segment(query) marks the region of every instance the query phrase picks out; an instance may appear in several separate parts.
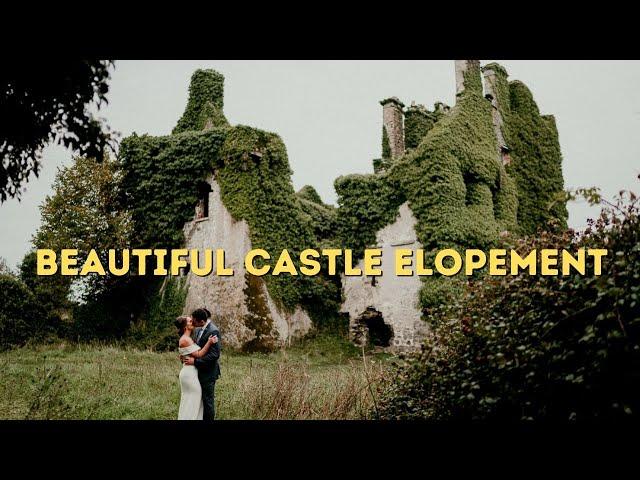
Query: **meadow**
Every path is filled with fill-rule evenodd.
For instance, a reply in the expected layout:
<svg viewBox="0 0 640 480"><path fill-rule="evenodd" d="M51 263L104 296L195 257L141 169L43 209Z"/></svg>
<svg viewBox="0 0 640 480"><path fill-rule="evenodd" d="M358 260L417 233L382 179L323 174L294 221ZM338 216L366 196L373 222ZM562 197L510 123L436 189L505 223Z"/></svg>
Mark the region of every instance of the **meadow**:
<svg viewBox="0 0 640 480"><path fill-rule="evenodd" d="M41 345L29 345L0 353L0 419L158 419L171 420L176 418L180 395L178 376L181 366L175 352L156 352L123 345L91 344L73 344L63 341L54 341ZM341 337L320 335L277 352L268 354L246 354L223 351L221 362L222 375L216 386L217 419L358 419L375 418L377 391L392 360L384 354L371 355L354 347Z"/></svg>

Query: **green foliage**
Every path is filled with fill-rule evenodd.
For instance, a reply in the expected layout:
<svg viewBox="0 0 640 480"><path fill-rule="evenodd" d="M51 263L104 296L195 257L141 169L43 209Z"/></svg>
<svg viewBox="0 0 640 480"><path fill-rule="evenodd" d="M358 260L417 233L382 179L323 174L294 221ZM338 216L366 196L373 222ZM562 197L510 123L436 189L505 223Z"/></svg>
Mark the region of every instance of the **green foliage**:
<svg viewBox="0 0 640 480"><path fill-rule="evenodd" d="M516 181L519 201L518 224L523 234L533 234L539 229L548 227L549 221L561 228L565 228L568 215L565 202L555 201L563 191L564 183L562 173L562 159L555 120L552 115L541 115L529 89L520 81L507 82L507 70L496 64L488 64L484 69L491 69L496 72L496 98L504 123L503 133L513 162L507 167L507 172Z"/></svg>
<svg viewBox="0 0 640 480"><path fill-rule="evenodd" d="M458 98L456 107L449 113L441 117L412 151L396 160L385 172L372 175L352 175L336 179L335 186L338 196L338 214L340 234L343 244L359 252L374 243L376 231L395 220L399 205L407 201L417 220L416 233L428 254L441 248L489 248L495 245L502 231L517 231L516 216L518 203L515 185L497 158L497 145L492 123L491 105L482 95L479 70L472 68L466 81L470 85ZM437 278L425 278L421 301L423 307L430 307L448 299L444 293L454 294L460 289L455 283Z"/></svg>
<svg viewBox="0 0 640 480"><path fill-rule="evenodd" d="M469 60L468 67L463 74L463 82L464 88L463 92L457 94L458 97L469 94L478 95L482 95L483 91L480 64L479 60Z"/></svg>
<svg viewBox="0 0 640 480"><path fill-rule="evenodd" d="M186 132L164 137L139 136L135 134L123 140L120 150L119 159L123 174L122 185L125 207L131 211L134 232L132 242L135 248L179 248L184 242L182 229L185 223L193 219L194 209L198 199L197 183L210 172L216 159L220 158L220 150L224 142L228 129L224 128L216 128L203 132Z"/></svg>
<svg viewBox="0 0 640 480"><path fill-rule="evenodd" d="M324 204L318 194L313 187L308 185L299 190L296 194L299 199L301 209L309 218L308 220L312 225L315 236L318 240L317 248L321 248L322 246L333 247L337 244L335 239L337 226L337 209L331 205Z"/></svg>
<svg viewBox="0 0 640 480"><path fill-rule="evenodd" d="M591 225L582 237L571 233L543 233L517 242L514 247L521 253L544 248L576 250L581 247L601 248L605 245L609 252L603 263L601 276L593 276L593 261L587 260L587 275L532 276L524 274L517 276L489 277L473 283L463 299L435 311L432 316L433 334L427 341L423 353L397 370L395 385L385 393L381 408L383 418L407 418L447 419L587 421L597 419L611 420L637 416L640 410L636 381L640 372L640 203L632 193L627 203L619 201L604 209L599 220Z"/></svg>
<svg viewBox="0 0 640 480"><path fill-rule="evenodd" d="M12 275L0 274L0 349L5 349L11 346L24 344L31 337L47 333L43 329L44 310L38 304L34 295L22 281Z"/></svg>
<svg viewBox="0 0 640 480"><path fill-rule="evenodd" d="M406 151L409 151L417 147L422 140L433 126L437 118L433 113L429 112L422 106L410 106L405 113L404 127L405 145Z"/></svg>
<svg viewBox="0 0 640 480"><path fill-rule="evenodd" d="M84 263L90 250L95 249L103 265L108 262L108 249L120 249L128 247L132 232L131 214L120 203L120 185L121 175L114 160L105 155L101 163L92 158L75 157L71 166L58 169L53 185L53 195L48 195L40 207L42 222L33 239L33 243L36 248L47 248L58 252L64 249L72 248L78 250L77 258L80 265ZM106 288L114 279L109 276L90 275L84 290L95 293ZM57 275L55 279L43 280L38 283L46 290L56 284L55 288L62 295L65 284L69 288L71 282ZM28 258L28 268L35 268L34 258ZM60 307L64 308L65 295L60 297Z"/></svg>
<svg viewBox="0 0 640 480"><path fill-rule="evenodd" d="M314 218L300 206L305 200L296 196L290 179L291 173L285 147L281 139L275 134L244 126L237 126L230 129L220 152L216 178L221 188L222 200L234 218L247 220L253 248L262 248L273 254L278 254L284 249L288 250L292 258L297 258L302 250L317 247L318 240L314 232L321 215L331 216L329 207L320 207L315 213L319 215L314 224ZM267 275L265 281L272 297L284 309L292 310L298 305L310 307L312 312L319 309L326 312L336 309L339 299L339 289L334 280L318 276L312 277L283 275L277 276ZM307 211L313 208L307 200Z"/></svg>
<svg viewBox="0 0 640 480"><path fill-rule="evenodd" d="M42 223L33 239L35 248L46 248L58 251L69 248L78 249L78 264L84 263L90 250L95 249L103 265L108 263L108 249L119 250L130 246L134 227L130 210L123 204L122 173L120 163L105 156L102 162L87 157L75 157L72 165L58 170L53 186L53 195L47 197L40 208ZM137 310L136 304L141 302L132 291L127 295L127 286L140 283L139 279L133 280L127 277L91 275L84 278L65 277L60 275L37 277L35 254L31 253L25 257L21 266L21 275L46 311L46 324L55 327L57 335L85 338L105 338L111 335L119 336L128 327L130 312ZM72 281L83 301L83 305L73 305L69 298Z"/></svg>
<svg viewBox="0 0 640 480"><path fill-rule="evenodd" d="M69 338L79 341L122 339L135 321L145 312L156 285L155 277L129 275L121 277L113 278L105 288L98 292L85 295L82 303L74 304L72 313L73 323L68 333Z"/></svg>
<svg viewBox="0 0 640 480"><path fill-rule="evenodd" d="M172 133L176 134L188 131L198 131L207 130L211 128L219 128L228 127L229 124L223 112L224 100L224 76L218 72L210 69L205 70L197 69L192 76L189 89L189 99L184 113L182 117L178 122Z"/></svg>
<svg viewBox="0 0 640 480"><path fill-rule="evenodd" d="M116 163L107 156L100 163L93 158L75 157L71 166L58 169L52 188L54 195L48 195L40 207L42 222L33 240L35 248L48 248L56 250L74 248L78 250L79 263L84 262L90 249L104 250L111 248L122 248L127 245L131 232L131 221L127 212L121 210L119 200L120 178Z"/></svg>
<svg viewBox="0 0 640 480"><path fill-rule="evenodd" d="M517 198L496 155L497 147L491 119L491 106L483 97L472 90L465 90L459 98L456 107L438 122L414 151L397 162L390 171L391 178L404 189L411 208L418 221L416 229L418 238L427 250L449 247L460 247L487 248L494 244L501 229L515 229L515 214L517 207ZM498 202L502 208L495 209Z"/></svg>
<svg viewBox="0 0 640 480"><path fill-rule="evenodd" d="M391 159L391 150L388 135L385 127L383 125L382 134L382 159L387 161Z"/></svg>
<svg viewBox="0 0 640 480"><path fill-rule="evenodd" d="M106 126L92 114L91 106L101 107L105 102L109 87L110 69L114 62L107 60L56 59L34 59L17 61L9 59L0 73L0 136L0 203L11 197L19 198L24 185L32 173L39 174L43 147L53 142L69 147L84 156L102 158L106 146L113 148L115 142Z"/></svg>
<svg viewBox="0 0 640 480"><path fill-rule="evenodd" d="M324 246L328 248L336 245L335 239L337 224L337 212L336 208L330 205L318 204L304 199L300 199L300 205L303 212L309 216L315 237L318 239L317 248Z"/></svg>
<svg viewBox="0 0 640 480"><path fill-rule="evenodd" d="M159 287L154 288L148 307L140 320L134 324L128 332L128 341L139 347L146 347L158 351L166 351L175 350L178 336L174 323L175 319L182 314L188 289L184 278L167 276L161 281Z"/></svg>
<svg viewBox="0 0 640 480"><path fill-rule="evenodd" d="M123 175L123 204L131 211L134 228L133 245L147 248L178 248L184 244L183 225L193 218L194 207L198 198L197 184L213 171L220 188L223 202L235 220L247 220L253 247L265 249L275 255L286 248L294 259L304 248L316 248L320 242L330 242L335 232L335 208L323 204L316 191L309 186L296 195L291 184L291 172L284 144L277 135L244 126L230 127L222 116L223 76L211 71L197 71L192 78L189 101L184 115L171 136L155 137L133 135L122 142L119 159ZM335 313L340 297L340 288L335 278L281 276L265 276L269 292L280 308L291 311L300 305L308 309L313 318L320 320ZM264 317L266 330L270 319Z"/></svg>
<svg viewBox="0 0 640 480"><path fill-rule="evenodd" d="M339 236L343 245L354 250L354 257L360 258L363 254L364 249L374 244L376 240L376 232L395 219L398 208L405 200L402 189L394 188L386 173L363 175L354 174L340 177L335 180L334 187L338 195L338 211L337 216Z"/></svg>
<svg viewBox="0 0 640 480"><path fill-rule="evenodd" d="M33 251L24 256L19 268L19 274L20 278L33 294L36 302L43 311L43 322L47 328L59 335L64 335L70 318L73 307L73 303L69 300L70 286L70 277L60 275L46 276L41 276L37 275L37 265L36 252Z"/></svg>
<svg viewBox="0 0 640 480"><path fill-rule="evenodd" d="M319 205L326 205L322 201L321 197L315 189L315 188L309 185L305 185L295 194L300 198L312 202Z"/></svg>
<svg viewBox="0 0 640 480"><path fill-rule="evenodd" d="M9 275L13 274L13 272L11 268L8 264L5 258L1 257L0 258L0 274L9 274Z"/></svg>

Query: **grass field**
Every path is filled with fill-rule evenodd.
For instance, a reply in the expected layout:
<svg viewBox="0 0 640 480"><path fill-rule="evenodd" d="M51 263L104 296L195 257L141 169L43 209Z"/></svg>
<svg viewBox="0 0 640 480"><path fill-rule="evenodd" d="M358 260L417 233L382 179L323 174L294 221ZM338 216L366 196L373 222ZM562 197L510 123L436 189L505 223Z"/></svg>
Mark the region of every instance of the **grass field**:
<svg viewBox="0 0 640 480"><path fill-rule="evenodd" d="M75 345L56 341L47 345L29 346L0 353L0 419L176 419L180 394L178 376L181 366L175 352L159 353L131 348L105 345ZM221 363L222 375L216 386L217 418L222 419L355 419L375 417L376 386L384 379L390 360L385 355L363 356L361 352L338 337L318 336L279 352L270 354L241 354L222 351Z"/></svg>

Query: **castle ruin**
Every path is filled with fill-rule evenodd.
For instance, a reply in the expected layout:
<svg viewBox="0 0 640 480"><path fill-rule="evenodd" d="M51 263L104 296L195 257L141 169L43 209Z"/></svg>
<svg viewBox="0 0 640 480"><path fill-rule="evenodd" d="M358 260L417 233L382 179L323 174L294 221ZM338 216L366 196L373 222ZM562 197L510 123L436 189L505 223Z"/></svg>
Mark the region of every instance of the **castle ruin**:
<svg viewBox="0 0 640 480"><path fill-rule="evenodd" d="M563 188L560 152L554 118L540 114L529 90L520 81L509 82L504 68L494 63L481 68L478 60L459 60L454 62L456 99L454 108L437 101L432 111L414 102L407 108L396 96L382 100L382 158L373 160L374 173L340 176L335 183L339 206L325 205L311 185L294 192L285 145L276 134L241 125L231 126L223 114L223 77L218 72L198 70L193 76L188 104L172 135L164 137L133 136L124 141L123 156L131 165L146 164L172 172L174 156L186 156L189 165L198 165L191 184L184 186L184 198L197 197L193 204L177 199L174 223L181 225L182 246L189 249L225 249L227 265L236 271L232 277L196 276L188 266L180 277L187 284L183 312L204 306L212 311L229 347L247 350L270 350L304 335L329 316L347 316L352 341L396 352L417 350L429 330L424 318L425 310L447 298L453 283L435 278L393 275L394 249L424 249L427 256L440 248L490 248L504 233L529 234L551 218L566 222L566 207L549 212L545 205ZM325 247L352 249L357 260L365 248L382 248L382 277L329 277L324 270L317 277L255 277L244 270L244 253L255 247L274 252L287 248L294 258L302 249ZM163 204L162 192L157 193L158 206ZM148 234L155 239L159 231L152 229Z"/></svg>
<svg viewBox="0 0 640 480"><path fill-rule="evenodd" d="M401 101L395 97L380 102L383 106L383 161L374 160L374 177L353 179L372 183L376 179L387 184L387 188L397 189L399 175L387 173L392 169L409 171L419 161L423 161L422 172L412 171L429 179L437 178L445 167L439 158L434 158L433 151L440 143L447 143L444 150L464 151L467 140L454 129L455 121L446 121L450 117L463 115L462 109L470 110L471 96L476 99L474 114L491 123L493 138L483 139L495 145L492 162L479 147L476 153L472 148L463 153L468 157L454 155L447 168L454 167L459 170L455 173L462 189L462 202L446 207L475 215L490 215L494 221L488 224L494 231L493 238L481 239L489 243L496 238L496 234L517 233L517 195L514 191L515 180L509 178L508 170L512 160L505 136L505 122L503 115L511 98L500 96L500 89L508 93L507 73L501 65L491 64L481 69L479 60L456 60L455 68L456 105L452 109L440 102L435 103L433 112L414 103L406 109ZM388 274L377 278L342 276L344 301L340 310L348 314L351 339L358 344L366 343L392 351L412 351L418 349L429 330L422 316L425 301L421 300L421 291L429 288L431 279L421 279L415 276L397 276ZM383 266L386 271L393 271L394 250L398 248L418 249L424 247L416 231L417 220L412 208L412 201L406 199L403 193L398 190L397 195L402 201L396 211L393 205L386 207L398 212L375 232L375 242L371 246L383 250ZM466 239L454 240L455 236L447 233L448 226L442 229L441 238L434 231L429 238L431 245L479 247L480 242L474 242L474 231ZM413 203L431 205L431 209L446 206L447 197L434 201L424 200L431 194L425 189L422 193L419 186L413 192ZM422 213L423 220L455 222L458 218L448 218ZM483 162L497 173L492 178L477 170ZM523 126L513 121L511 135L532 133L516 131ZM348 193L339 191L340 201L347 205L350 200ZM527 179L520 179L520 191L531 188ZM502 205L510 197L511 212L506 212ZM526 162L528 153L521 149L520 155L522 163ZM558 157L545 159L555 162L560 169L559 146ZM387 147L391 153L390 158L384 158ZM424 151L415 153L421 144ZM437 124L442 128L435 133ZM336 183L339 188L344 181ZM430 142L430 132L434 132Z"/></svg>

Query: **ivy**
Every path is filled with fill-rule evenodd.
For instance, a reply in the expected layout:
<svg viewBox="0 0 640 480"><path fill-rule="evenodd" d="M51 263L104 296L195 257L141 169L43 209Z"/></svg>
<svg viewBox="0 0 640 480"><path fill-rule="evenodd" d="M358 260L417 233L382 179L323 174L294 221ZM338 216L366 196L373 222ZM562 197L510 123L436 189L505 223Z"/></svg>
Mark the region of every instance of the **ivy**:
<svg viewBox="0 0 640 480"><path fill-rule="evenodd" d="M409 151L417 147L422 140L433 126L437 120L436 115L429 111L422 105L417 106L411 105L405 113L404 129L406 151Z"/></svg>
<svg viewBox="0 0 640 480"><path fill-rule="evenodd" d="M237 126L230 129L220 154L215 174L221 188L222 200L234 218L247 220L253 248L262 248L275 255L286 248L294 259L298 257L301 251L307 248L317 248L319 242L315 232L323 233L320 216L332 217L331 209L297 196L290 181L291 173L285 146L278 135L245 126ZM320 276L315 277L282 275L278 276L267 275L264 280L273 299L286 309L291 310L300 305L315 304L337 305L340 293L335 283ZM317 218L304 211L303 202L309 212L314 207Z"/></svg>
<svg viewBox="0 0 640 480"><path fill-rule="evenodd" d="M338 205L337 220L339 237L343 245L354 250L354 256L358 258L362 257L364 249L376 243L376 232L395 219L398 208L405 200L402 190L394 188L385 172L380 174L364 175L354 174L340 177L335 180L334 187L338 195Z"/></svg>
<svg viewBox="0 0 640 480"><path fill-rule="evenodd" d="M392 158L388 134L386 130L386 127L383 126L382 131L382 160L384 161L388 161Z"/></svg>
<svg viewBox="0 0 640 480"><path fill-rule="evenodd" d="M123 140L119 154L120 166L123 172L122 183L126 206L131 211L134 224L132 244L138 248L178 248L183 245L184 239L182 230L185 223L193 219L194 207L198 199L197 182L208 174L213 166L212 161L218 156L227 134L228 128L216 128L202 132L186 132L168 136L158 137L133 135Z"/></svg>
<svg viewBox="0 0 640 480"><path fill-rule="evenodd" d="M547 227L550 221L555 222L561 228L565 228L568 215L565 202L554 201L562 194L564 187L562 168L562 159L555 120L552 115L541 115L530 91L525 84L519 81L508 82L506 69L495 63L485 66L484 70L490 69L496 72L496 98L504 123L503 133L513 162L507 167L508 174L515 179L519 198L518 223L523 234L534 234L538 229Z"/></svg>
<svg viewBox="0 0 640 480"><path fill-rule="evenodd" d="M335 247L336 243L337 217L337 209L331 205L324 204L313 187L306 186L297 193L301 209L308 218L307 220L312 226L315 236L319 242L316 248L320 248L324 247L331 248Z"/></svg>
<svg viewBox="0 0 640 480"><path fill-rule="evenodd" d="M320 196L313 186L308 185L304 185L296 194L299 198L312 202L318 205L324 205Z"/></svg>
<svg viewBox="0 0 640 480"><path fill-rule="evenodd" d="M223 112L224 76L218 72L210 69L205 70L199 69L192 76L189 91L189 99L184 113L172 133L175 134L187 131L199 131L206 129L221 127L228 127L229 124Z"/></svg>
<svg viewBox="0 0 640 480"><path fill-rule="evenodd" d="M291 182L291 173L285 146L278 135L242 125L230 127L223 114L223 76L210 70L199 70L193 74L187 108L171 136L157 137L133 135L122 142L119 158L123 181L124 202L131 211L135 232L132 243L147 248L177 248L184 245L183 225L193 219L194 207L198 199L197 183L213 172L215 179L220 185L222 200L234 219L247 221L253 248L262 248L276 256L285 248L294 259L306 248L317 248L320 242L330 242L335 234L336 208L323 204L315 189L307 187L296 195ZM291 311L302 305L318 323L337 311L340 299L340 283L322 275L314 277L281 275L269 276L264 277L269 293L279 307Z"/></svg>
<svg viewBox="0 0 640 480"><path fill-rule="evenodd" d="M518 203L515 185L497 158L497 145L492 123L491 104L483 97L479 69L475 68L465 73L465 91L458 97L457 106L438 120L413 150L394 161L387 171L373 175L340 177L335 184L338 195L340 232L343 243L359 252L375 242L376 232L396 218L398 206L406 200L417 220L416 229L417 238L431 256L436 249L469 247L487 249L495 245L502 231L517 231L516 219ZM426 308L447 300L446 292L454 296L459 290L456 281L434 277L425 279L421 295L422 306Z"/></svg>
<svg viewBox="0 0 640 480"><path fill-rule="evenodd" d="M407 154L392 161L387 131L382 132L382 159L374 160L374 174L340 176L334 183L338 198L338 209L324 204L313 187L307 186L296 194L291 183L291 172L284 143L277 135L246 126L230 127L223 113L223 76L208 69L194 72L187 106L172 135L164 137L132 136L123 142L120 154L125 202L132 212L135 245L157 248L176 248L184 243L182 228L191 219L198 194L195 185L213 171L221 189L222 200L236 220L247 220L253 246L274 253L287 248L293 259L304 249L325 246L353 248L359 258L365 248L374 244L377 231L395 220L400 205L407 200L417 220L416 235L431 256L437 248L492 248L503 232L529 232L551 218L567 219L564 203L547 209L548 202L562 188L561 159L553 118L540 115L528 89L518 82L506 83L506 72L495 64L500 77L497 90L505 125L505 138L512 149L513 163L506 170L497 156L498 147L492 122L492 105L483 96L479 65L465 71L465 89L457 98L457 106L450 111L438 103L433 114L422 107L408 108L406 123ZM325 275L313 277L281 275L264 277L270 294L279 306L290 311L299 305L317 312L335 313L340 300L340 282ZM425 278L421 298L422 307L431 307L460 291L460 279Z"/></svg>

